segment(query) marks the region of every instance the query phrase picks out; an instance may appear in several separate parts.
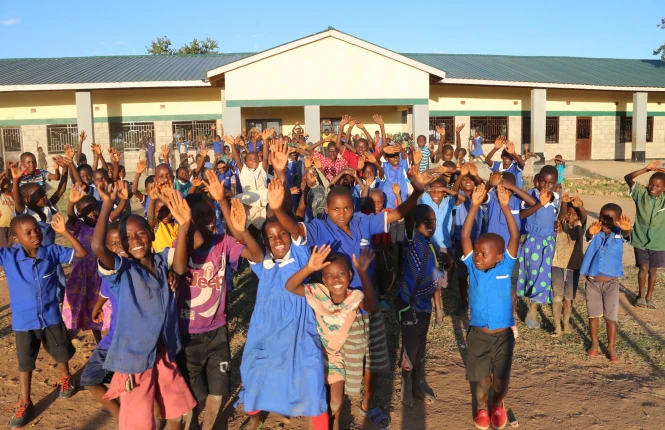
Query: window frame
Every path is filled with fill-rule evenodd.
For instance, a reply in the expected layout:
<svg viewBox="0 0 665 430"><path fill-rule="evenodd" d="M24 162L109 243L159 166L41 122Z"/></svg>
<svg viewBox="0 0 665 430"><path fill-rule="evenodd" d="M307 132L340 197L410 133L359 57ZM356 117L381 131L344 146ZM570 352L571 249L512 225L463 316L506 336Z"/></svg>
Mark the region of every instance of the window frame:
<svg viewBox="0 0 665 430"><path fill-rule="evenodd" d="M64 154L64 145L71 145L76 150L78 150L79 140L78 123L71 123L69 124L48 124L46 133L47 135L47 150L48 154ZM60 142L54 143L53 138L54 138L53 134L59 131L61 132L65 142Z"/></svg>
<svg viewBox="0 0 665 430"><path fill-rule="evenodd" d="M476 130L479 122L483 122L496 121L504 122L505 123L498 126L503 128L505 124L505 129L501 132L495 135L488 135L486 130L488 126L484 125L486 129L479 133L486 143L492 143L496 140L498 136L503 136L508 138L509 132L509 123L508 116L475 116L470 118L469 136L473 137Z"/></svg>
<svg viewBox="0 0 665 430"><path fill-rule="evenodd" d="M172 121L172 126L173 140L173 144L176 145L180 136L178 131L183 131L184 133L183 137L187 140L187 132L192 131L192 138L189 142L189 149L198 149L199 137L206 137L209 143L213 141L216 133L217 135L220 129L212 130L212 125L217 125L217 119L210 119L208 120L176 121ZM209 134L204 133L209 131Z"/></svg>
<svg viewBox="0 0 665 430"><path fill-rule="evenodd" d="M153 139L153 143L157 144L155 140L155 129L154 122L125 122L109 123L109 137L110 143L114 148L120 152L137 152L141 150L146 141L150 135ZM138 139L128 139L132 142L127 146L127 137L134 137L135 135ZM116 133L120 133L123 135L123 139L119 142ZM123 130L126 126L130 130ZM150 134L146 133L151 130ZM155 152L157 152L157 148L155 148ZM143 136L140 135L143 131Z"/></svg>

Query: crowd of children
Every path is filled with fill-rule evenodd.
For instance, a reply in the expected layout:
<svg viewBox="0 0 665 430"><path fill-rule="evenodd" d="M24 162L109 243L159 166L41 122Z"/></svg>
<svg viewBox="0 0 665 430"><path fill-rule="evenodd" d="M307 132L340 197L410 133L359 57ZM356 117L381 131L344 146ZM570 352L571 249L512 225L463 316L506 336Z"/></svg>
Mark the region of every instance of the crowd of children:
<svg viewBox="0 0 665 430"><path fill-rule="evenodd" d="M9 427L21 428L34 416L30 380L41 344L58 364L60 397L69 398L77 391L67 363L76 354L67 330L91 330L98 344L79 381L116 419L120 429L178 428L213 428L225 396L231 395L231 354L226 297L243 258L259 280L239 371L242 382L239 400L247 417L242 429L260 429L264 412L307 417L308 429L339 429L339 413L345 395L362 395L359 412L377 429L389 429L391 418L374 401L378 375L392 371L383 312L394 310L401 334L401 398L408 407L418 398L430 405L437 398L425 379L425 359L429 326L443 322L442 289L458 284L462 314L471 313L465 377L474 384L478 408L474 421L477 428L503 428L507 422L505 406L516 336L515 317L517 296L528 298L527 327L539 328L538 307L552 304L555 336L569 332L572 307L580 277L586 281L586 298L592 344L586 354L595 358L599 351L598 328L601 317L607 322L607 359L618 362L615 346L624 241L632 240L639 269L639 307L652 309L657 269L665 267L665 236L657 233L665 221L665 171L657 161L625 177L638 211L634 227L616 203L604 204L597 221L588 226L583 200L562 190L565 162L560 155L534 175L534 161L544 159L525 148L522 156L506 138L499 137L485 158L482 149L483 137L475 130L470 162L461 144L462 123L455 129L457 146L446 144L446 129L436 126L440 140L427 143L426 136L388 135L380 115L372 116L379 129L373 138L363 123L344 115L337 130L326 124L321 141L309 145L300 125L287 135L253 129L236 136L213 136L211 154L205 140L192 164L187 154L191 136L174 136L174 143L161 147L161 164L155 163L156 147L149 135L132 183L127 181L120 153L109 147L107 164L100 146L92 143L93 165L88 165L80 149L87 138L82 131L78 153L71 147L54 159L54 173L47 172L44 154L23 153L18 162L10 162L1 177L0 263L7 274L22 393ZM492 172L487 183L480 178L475 160L486 162ZM70 187L66 221L55 205ZM653 171L648 187L635 183L636 176ZM47 197L46 181L59 181L55 193ZM56 232L69 242L73 249L55 244ZM143 205L138 215L131 210L132 199ZM74 264L67 278L60 264ZM583 253L583 238L591 243ZM502 161L491 160L498 151Z"/></svg>

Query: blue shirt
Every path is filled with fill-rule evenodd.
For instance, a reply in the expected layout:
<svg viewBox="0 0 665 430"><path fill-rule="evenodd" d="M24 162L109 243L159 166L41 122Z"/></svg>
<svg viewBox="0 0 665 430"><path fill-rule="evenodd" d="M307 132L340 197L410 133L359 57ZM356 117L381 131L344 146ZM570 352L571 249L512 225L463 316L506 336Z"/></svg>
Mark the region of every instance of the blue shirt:
<svg viewBox="0 0 665 430"><path fill-rule="evenodd" d="M331 246L332 253L341 253L347 256L350 264L352 264L352 255L359 257L362 249L369 247L373 250L371 238L373 234L388 233L387 212L376 214L367 215L360 213L355 213L349 222L350 236L343 231L328 217L324 220L315 219L303 224L306 231L306 241L309 246L320 246L327 244ZM349 288L361 289L362 285L358 276L354 275ZM374 272L375 262L373 261L368 270L371 279Z"/></svg>
<svg viewBox="0 0 665 430"><path fill-rule="evenodd" d="M507 172L511 173L515 176L516 180L516 186L521 189L523 185L522 170L519 166L517 162L513 161L508 168L503 168L503 163L498 161L494 161L490 171L495 172Z"/></svg>
<svg viewBox="0 0 665 430"><path fill-rule="evenodd" d="M436 251L439 252L441 248L452 248L452 239L451 235L453 216L453 208L455 207L456 197L449 196L445 196L440 204L436 204L428 193L424 193L419 199L421 204L426 204L432 208L436 216L436 228L433 235L430 240L434 246Z"/></svg>
<svg viewBox="0 0 665 430"><path fill-rule="evenodd" d="M420 149L422 154L422 158L419 165L419 171L422 173L428 169L429 166L431 151L428 145L427 144L421 148Z"/></svg>
<svg viewBox="0 0 665 430"><path fill-rule="evenodd" d="M628 241L622 235L621 228L617 227L613 231L607 234L601 231L592 238L583 259L580 274L588 276L602 276L611 278L615 278L624 276L622 259L623 255L623 244Z"/></svg>
<svg viewBox="0 0 665 430"><path fill-rule="evenodd" d="M459 205L455 206L455 212L454 219L455 227L454 238L457 242L461 240L461 232L462 228L472 204L470 196L464 202ZM484 231L484 208L481 208L477 211L471 233L471 239L474 243ZM465 195L463 191L460 191L460 194Z"/></svg>
<svg viewBox="0 0 665 430"><path fill-rule="evenodd" d="M486 271L477 269L473 261L473 251L461 259L469 270L469 288L468 292L470 312L470 326L487 328L491 330L511 327L515 325L513 313L511 276L516 259L506 249L502 260L493 268Z"/></svg>
<svg viewBox="0 0 665 430"><path fill-rule="evenodd" d="M235 193L242 193L242 187L240 182L239 173L236 169L235 174L231 168L227 168L224 174L217 174L218 178L220 182L224 180L226 181L224 185L225 189L231 191L231 179L234 175L235 177L236 188Z"/></svg>
<svg viewBox="0 0 665 430"><path fill-rule="evenodd" d="M482 143L484 140L481 136L474 138L473 137L473 141L474 147L471 155L477 157L484 154L483 153Z"/></svg>
<svg viewBox="0 0 665 430"><path fill-rule="evenodd" d="M225 143L221 140L217 141L213 141L213 150L215 155L224 153L223 152L224 144Z"/></svg>
<svg viewBox="0 0 665 430"><path fill-rule="evenodd" d="M181 180L176 178L174 186L174 188L182 194L187 195L192 186L192 182L191 181L187 181L183 183Z"/></svg>
<svg viewBox="0 0 665 430"><path fill-rule="evenodd" d="M100 296L109 299L111 306L110 326L107 335L98 343L97 347L106 350L108 350L111 344L116 325L116 317L117 313L118 305L117 297L113 294L106 281L107 280L102 280L100 291Z"/></svg>
<svg viewBox="0 0 665 430"><path fill-rule="evenodd" d="M526 218L526 230L527 234L534 234L540 236L555 236L554 224L557 219L559 204L559 195L555 191L553 201L548 203L539 209L533 214ZM528 191L538 203L540 199L540 191L534 188ZM525 202L523 202L522 206L525 210L527 207Z"/></svg>
<svg viewBox="0 0 665 430"><path fill-rule="evenodd" d="M557 184L559 184L563 183L564 179L564 177L565 165L562 163L560 163L555 165L558 175L557 180Z"/></svg>
<svg viewBox="0 0 665 430"><path fill-rule="evenodd" d="M503 213L494 189L487 194L489 200L487 204L488 218L488 226L487 231L490 233L494 233L500 235L504 240L506 247L510 239L510 233L508 228L507 221ZM520 212L523 200L514 194L510 197L509 205L509 209L515 220L516 224L519 228L522 222L520 218Z"/></svg>
<svg viewBox="0 0 665 430"><path fill-rule="evenodd" d="M0 264L5 270L10 297L10 306L12 314L12 330L17 331L23 331L43 329L62 322L57 293L59 284L57 270L60 264L71 264L75 256L75 250L52 244L47 246L42 245L38 249L36 258L32 258L25 254L23 247L19 246L0 249Z"/></svg>
<svg viewBox="0 0 665 430"><path fill-rule="evenodd" d="M175 296L169 287L167 273L172 264L175 249L166 247L162 252L153 254L156 276L136 262L126 258L116 257L114 268L110 271L99 266L99 273L106 280L112 293L116 295L118 302L116 329L104 364L104 369L125 374L135 374L144 372L154 366L158 343L163 342L170 360L174 360L181 348Z"/></svg>
<svg viewBox="0 0 665 430"><path fill-rule="evenodd" d="M407 173L409 169L408 162L406 159L400 159L399 164L395 167L388 162L383 162L383 167L385 176L385 180L382 184L381 187L386 197L386 207L389 209L396 209L396 197L392 189L392 184L399 184L401 197L403 203L408 197L408 182Z"/></svg>

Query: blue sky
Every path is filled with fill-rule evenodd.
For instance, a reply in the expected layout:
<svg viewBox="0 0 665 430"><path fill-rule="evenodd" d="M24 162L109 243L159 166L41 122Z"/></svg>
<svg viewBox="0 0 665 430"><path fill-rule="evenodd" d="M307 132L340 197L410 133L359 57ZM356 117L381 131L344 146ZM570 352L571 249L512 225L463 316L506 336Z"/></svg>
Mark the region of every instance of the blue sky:
<svg viewBox="0 0 665 430"><path fill-rule="evenodd" d="M13 58L143 54L147 45L158 36L169 36L176 48L192 39L209 37L218 40L222 52L256 52L323 30L330 26L397 52L502 54L521 55L553 55L626 58L653 58L652 51L665 41L665 32L656 26L665 15L665 0L578 0L484 1L464 2L404 0L354 2L280 1L183 1L165 0L157 2L140 0L104 2L100 1L4 1L0 9L0 58Z"/></svg>

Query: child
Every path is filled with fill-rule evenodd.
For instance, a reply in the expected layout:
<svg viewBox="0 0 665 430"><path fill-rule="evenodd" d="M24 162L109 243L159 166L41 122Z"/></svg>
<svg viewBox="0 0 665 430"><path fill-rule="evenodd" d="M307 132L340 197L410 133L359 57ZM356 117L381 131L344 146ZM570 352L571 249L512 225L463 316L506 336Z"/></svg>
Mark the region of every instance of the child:
<svg viewBox="0 0 665 430"><path fill-rule="evenodd" d="M151 192L147 219L149 224L153 229L155 237L153 243L153 249L159 253L164 249L172 247L173 243L177 236L179 227L169 209L167 202L171 195L178 192L167 186L160 189L154 187Z"/></svg>
<svg viewBox="0 0 665 430"><path fill-rule="evenodd" d="M106 246L107 222L117 196L116 188L108 194L102 194L103 203L92 239L92 248L99 261L99 272L117 299L117 324L104 364L104 369L115 372L105 399L110 400L120 397L119 429L155 428L153 406L156 401L164 418L168 421L167 428L180 428L181 417L195 406L195 402L174 360L180 349L180 342L175 295L169 287L167 271L173 267L173 271L181 275L185 273L187 266L187 238L191 221L191 212L179 193L173 193L169 206L181 225L176 248L169 248L158 254L152 251L153 234L146 220L136 215L129 215L119 226L121 244L130 258L119 257Z"/></svg>
<svg viewBox="0 0 665 430"><path fill-rule="evenodd" d="M46 155L43 150L41 146L39 146L38 148L37 146L38 158L38 169L41 170L45 171L47 168L47 162Z"/></svg>
<svg viewBox="0 0 665 430"><path fill-rule="evenodd" d="M517 287L517 295L531 299L525 322L529 328L540 328L540 324L537 319L537 312L540 305L552 303L552 289L551 266L555 243L555 235L554 224L557 219L559 204L559 195L554 191L557 180L557 171L555 166L543 166L539 174L539 188L531 191L531 195L537 200L537 204L526 209L521 210L520 217L527 220L525 228L527 233L520 254L519 281Z"/></svg>
<svg viewBox="0 0 665 430"><path fill-rule="evenodd" d="M524 154L524 166L522 170L522 176L523 184L522 188L527 191L535 186L534 183L534 165L537 160L540 161L544 159L538 154L529 151L529 145L525 143L523 152Z"/></svg>
<svg viewBox="0 0 665 430"><path fill-rule="evenodd" d="M390 307L386 301L387 292L391 290L396 277L395 270L394 253L393 244L389 233L379 233L372 236L372 243L376 257L377 266L372 280L375 289L379 294L380 307L383 312L390 312ZM389 211L385 206L385 197L383 192L377 188L371 188L366 199L368 205L366 209L361 212L367 215L372 214L376 214Z"/></svg>
<svg viewBox="0 0 665 430"><path fill-rule="evenodd" d="M475 130L474 134L475 135L469 138L469 143L472 148L470 158L471 158L471 162L475 163L479 161L484 161L484 155L482 146L484 139L480 134L478 130Z"/></svg>
<svg viewBox="0 0 665 430"><path fill-rule="evenodd" d="M583 243L582 239L586 224L587 215L579 196L572 198L564 192L557 223L555 224L556 232L556 243L552 266L553 313L554 331L553 338L561 335L561 316L563 307L563 333L570 333L570 318L572 310L572 304L576 294L583 255Z"/></svg>
<svg viewBox="0 0 665 430"><path fill-rule="evenodd" d="M13 218L10 225L11 233L17 246L0 249L0 263L6 274L10 297L10 305L12 316L12 327L16 335L16 350L18 355L21 398L17 405L18 409L10 421L10 428L20 428L27 424L31 418L34 408L30 397L32 373L42 343L46 351L55 359L60 376L60 398L69 398L74 394L75 388L69 368L68 362L74 355L75 349L70 340L60 314L58 297L58 278L55 271L62 264L71 263L75 257L85 257L87 250L65 229L65 219L57 213L53 218L51 225L54 230L65 238L74 247L72 249L53 244L44 246L42 231L36 220L30 215L22 214Z"/></svg>
<svg viewBox="0 0 665 430"><path fill-rule="evenodd" d="M189 170L185 167L179 167L176 171L176 176L175 189L183 195L187 195L192 187L192 183L190 180L190 174Z"/></svg>
<svg viewBox="0 0 665 430"><path fill-rule="evenodd" d="M658 268L665 268L665 242L663 234L665 230L665 191L665 169L660 168L661 162L656 160L651 162L644 168L628 174L625 179L636 206L636 219L631 241L634 248L636 264L639 268L638 276L639 296L635 305L640 308L651 309L656 308L653 298ZM635 178L647 172L654 172L650 178L647 187L635 182Z"/></svg>
<svg viewBox="0 0 665 430"><path fill-rule="evenodd" d="M104 281L101 285L98 299L92 311L92 320L99 324L111 320L108 332L100 341L90 357L83 370L80 381L81 386L86 388L101 405L110 412L117 421L119 417L119 403L103 398L107 392L106 384L110 383L114 373L104 369L103 365L115 331L117 311L117 298L110 290L108 284ZM109 225L106 237L106 246L112 252L121 257L129 257L122 247L119 234L119 222L114 222Z"/></svg>
<svg viewBox="0 0 665 430"><path fill-rule="evenodd" d="M37 161L33 153L25 152L20 155L20 164L24 169L17 185L21 185L31 183L36 183L45 189L46 181L56 180L60 180L60 172L56 163L55 167L55 173L50 173L45 170L37 169Z"/></svg>
<svg viewBox="0 0 665 430"><path fill-rule="evenodd" d="M251 318L240 369L243 388L240 394L240 403L251 418L249 427L255 429L260 426L259 411L275 412L287 416L306 416L311 418L314 429L328 429L328 418L324 376L321 371L324 367L320 340L316 333L316 323L313 311L305 299L290 293L283 287L291 276L300 268L306 266L309 259L309 251L302 239L294 240L275 217L270 217L263 226L262 234L268 253L261 263L249 263L252 269L259 279L256 302ZM278 207L285 204L284 194L271 192L275 187L274 180L269 186L269 207Z"/></svg>
<svg viewBox="0 0 665 430"><path fill-rule="evenodd" d="M440 267L438 253L431 242L438 224L435 212L429 205L421 204L415 207L415 232L405 251L405 269L394 304L400 328L402 344L401 364L402 374L402 401L405 406L413 407L413 397L422 398L429 404L435 401L434 393L425 381L424 361L426 344L432 309L432 299L435 292L447 287L445 271L452 267L452 258L446 255L446 267Z"/></svg>
<svg viewBox="0 0 665 430"><path fill-rule="evenodd" d="M565 162L563 158L560 154L557 154L554 159L556 169L558 174L556 192L560 192L564 180Z"/></svg>
<svg viewBox="0 0 665 430"><path fill-rule="evenodd" d="M330 408L333 419L332 430L339 430L339 411L343 400L345 379L347 378L347 371L342 351L359 308L371 313L377 312L379 308L368 271L370 264L374 258L374 253L366 247L359 256L353 255L353 264L362 285L362 291L349 288L354 274L347 258L341 254L331 254L331 246L324 245L319 249L315 246L307 265L290 277L286 283L286 290L294 294L305 297L308 303L313 309L317 321L316 325L324 350L326 381L330 388ZM316 272L320 272L323 283L305 283L308 277Z"/></svg>
<svg viewBox="0 0 665 430"><path fill-rule="evenodd" d="M144 180L145 194L139 191L138 187L141 174L147 170L147 160L140 160L137 165L135 177L132 183L132 193L143 207L144 209L144 218L147 218L147 213L150 202L150 193L154 186L154 175L150 175Z"/></svg>
<svg viewBox="0 0 665 430"><path fill-rule="evenodd" d="M592 358L597 357L599 348L598 331L600 318L604 317L607 328L608 341L606 354L609 360L614 363L620 362L615 350L619 305L620 284L618 278L624 276L622 263L623 251L623 244L628 241L631 230L631 222L629 218L623 215L621 207L613 203L608 203L602 207L599 216L599 221L592 223L586 234L586 238L591 241L584 256L580 272L587 279L586 288L586 297L592 346L587 350L587 355Z"/></svg>
<svg viewBox="0 0 665 430"><path fill-rule="evenodd" d="M0 174L0 248L5 248L13 245L14 242L10 233L10 223L14 216L15 204L12 194L11 171L7 169Z"/></svg>
<svg viewBox="0 0 665 430"><path fill-rule="evenodd" d="M91 330L97 343L101 341L101 330L108 330L109 319L103 324L92 321L92 311L98 299L101 282L97 269L97 261L92 252L89 241L99 217L99 208L95 199L91 196L86 194L76 183L71 190L67 210L68 219L67 224L68 231L82 243L88 254L84 259L77 259L65 284L65 296L62 309L63 319L68 330ZM119 181L115 184L118 188L118 195L122 202L110 216L109 221L115 220L123 211L128 198L126 185L123 181ZM110 317L110 309L106 307L106 314ZM104 194L105 190L99 189L100 194Z"/></svg>
<svg viewBox="0 0 665 430"><path fill-rule="evenodd" d="M486 163L490 168L492 172L510 172L515 176L517 188L522 188L522 170L525 164L520 155L516 153L514 144L501 136L499 136L495 142L495 146L486 158ZM492 158L495 153L505 146L501 154L502 162L494 161L493 163Z"/></svg>
<svg viewBox="0 0 665 430"><path fill-rule="evenodd" d="M472 193L472 204L462 230L462 248L464 255L462 259L470 274L469 298L470 312L470 327L467 337L468 352L466 366L466 376L468 380L476 382L475 395L479 407L474 422L478 429L487 429L491 424L494 429L503 429L508 421L504 401L508 389L515 339L512 328L515 324L513 313L511 274L517 259L520 236L519 228L510 210L510 192L500 185L497 188L497 197L508 226L510 234L507 245L501 236L493 233L483 234L472 244L471 235L475 217L486 198L485 186L481 183ZM491 386L494 392L492 401L491 418L489 412L488 393Z"/></svg>

